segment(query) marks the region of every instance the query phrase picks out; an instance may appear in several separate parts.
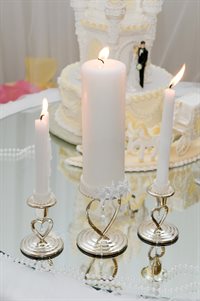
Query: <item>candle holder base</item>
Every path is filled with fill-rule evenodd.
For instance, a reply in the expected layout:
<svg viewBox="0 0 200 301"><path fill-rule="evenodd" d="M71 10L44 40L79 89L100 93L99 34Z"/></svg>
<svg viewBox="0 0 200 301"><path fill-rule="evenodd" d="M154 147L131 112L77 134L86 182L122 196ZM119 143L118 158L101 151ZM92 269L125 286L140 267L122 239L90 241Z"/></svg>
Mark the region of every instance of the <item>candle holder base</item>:
<svg viewBox="0 0 200 301"><path fill-rule="evenodd" d="M77 238L77 245L80 251L89 256L99 258L108 258L115 257L123 253L126 249L128 245L127 237L120 231L118 230L114 230L107 233L108 237L106 239L105 237L101 238L97 233L95 233L93 229L86 229L79 233L78 237Z"/></svg>
<svg viewBox="0 0 200 301"><path fill-rule="evenodd" d="M89 203L86 208L86 214L88 223L91 227L91 228L84 230L80 232L77 238L77 246L81 252L89 256L99 258L108 258L117 256L123 253L126 249L128 245L128 240L125 234L118 230L111 230L112 225L116 219L121 206L121 198L117 199L113 199L118 203L113 214L110 220L104 230L101 230L95 225L90 216L90 212L91 206L96 202L100 202L101 208L105 213L105 203L99 199L93 198ZM106 201L111 201L112 197L111 199Z"/></svg>
<svg viewBox="0 0 200 301"><path fill-rule="evenodd" d="M165 246L170 245L174 243L178 240L179 234L178 230L174 225L166 223L163 224L161 230L158 230L154 222L150 221L146 221L139 226L138 231L138 237L144 242L151 245L158 246Z"/></svg>
<svg viewBox="0 0 200 301"><path fill-rule="evenodd" d="M53 258L57 256L62 252L64 248L64 244L61 238L52 233L51 231L53 227L53 221L51 218L47 217L48 213L48 208L53 206L56 204L56 200L55 196L51 193L48 201L44 204L40 202L40 201L36 199L35 195L28 198L27 203L30 207L37 209L42 209L43 215L41 218L39 217L31 221L31 228L33 233L24 238L21 242L20 247L22 254L32 259L44 260L46 259Z"/></svg>
<svg viewBox="0 0 200 301"><path fill-rule="evenodd" d="M173 244L177 241L179 236L179 232L177 228L173 225L166 222L165 221L168 214L169 209L167 205L167 199L174 194L174 189L170 186L167 192L162 194L158 193L154 190L153 186L150 186L147 191L150 195L156 197L157 202L157 206L152 210L151 215L152 220L143 222L139 227L137 233L139 238L144 242L151 245L158 246L165 246Z"/></svg>
<svg viewBox="0 0 200 301"><path fill-rule="evenodd" d="M59 255L63 250L64 246L63 242L61 238L54 237L53 235L49 235L46 239L45 237L45 242L40 242L40 241L36 235L32 234L24 238L21 243L20 249L23 254L29 258L34 259L38 259L43 260L53 258Z"/></svg>

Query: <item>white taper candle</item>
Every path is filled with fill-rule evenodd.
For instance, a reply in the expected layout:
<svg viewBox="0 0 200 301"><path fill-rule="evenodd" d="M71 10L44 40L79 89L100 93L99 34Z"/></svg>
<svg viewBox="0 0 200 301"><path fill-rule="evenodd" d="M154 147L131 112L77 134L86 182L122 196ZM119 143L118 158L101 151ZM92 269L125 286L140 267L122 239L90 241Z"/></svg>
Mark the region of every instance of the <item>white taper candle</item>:
<svg viewBox="0 0 200 301"><path fill-rule="evenodd" d="M163 191L167 191L168 183L169 164L170 154L170 149L172 136L173 122L174 105L175 99L175 90L169 88L165 90L164 95L164 99L163 110L161 128L160 134L159 149L159 153L157 166L156 183L156 184L159 188L159 190Z"/></svg>
<svg viewBox="0 0 200 301"><path fill-rule="evenodd" d="M45 98L43 101L43 108L41 114L40 119L35 120L35 190L34 194L36 198L41 202L46 202L50 192L49 184L50 170L50 163L51 149L49 133L49 120L48 107L48 103Z"/></svg>
<svg viewBox="0 0 200 301"><path fill-rule="evenodd" d="M164 95L164 99L162 119L159 144L158 157L157 170L156 179L154 185L155 190L160 193L164 193L168 191L169 183L169 165L171 145L173 126L174 107L175 101L175 92L172 88L180 81L184 73L185 69L185 64L177 74L172 80L169 85L169 88L165 90Z"/></svg>

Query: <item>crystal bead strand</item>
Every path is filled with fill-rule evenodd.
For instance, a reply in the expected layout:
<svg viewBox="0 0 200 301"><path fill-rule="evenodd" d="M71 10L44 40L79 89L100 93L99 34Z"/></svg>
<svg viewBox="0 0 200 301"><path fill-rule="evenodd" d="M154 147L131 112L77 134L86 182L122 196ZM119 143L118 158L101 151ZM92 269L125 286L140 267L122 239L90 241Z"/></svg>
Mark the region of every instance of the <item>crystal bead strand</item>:
<svg viewBox="0 0 200 301"><path fill-rule="evenodd" d="M22 159L27 157L29 158L33 158L35 153L35 145L31 145L24 148L0 148L0 161L15 161L22 160Z"/></svg>

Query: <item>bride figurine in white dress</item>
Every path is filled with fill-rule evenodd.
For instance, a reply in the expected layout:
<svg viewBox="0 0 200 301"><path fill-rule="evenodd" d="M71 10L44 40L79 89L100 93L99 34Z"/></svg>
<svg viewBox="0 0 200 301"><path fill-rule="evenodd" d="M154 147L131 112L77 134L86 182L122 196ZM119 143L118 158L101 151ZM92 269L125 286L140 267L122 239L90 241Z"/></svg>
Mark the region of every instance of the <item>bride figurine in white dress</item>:
<svg viewBox="0 0 200 301"><path fill-rule="evenodd" d="M136 46L134 46L131 54L132 58L129 72L128 79L127 83L128 91L132 92L138 90L139 86L138 79L138 70L136 69L137 61L137 57L138 47Z"/></svg>

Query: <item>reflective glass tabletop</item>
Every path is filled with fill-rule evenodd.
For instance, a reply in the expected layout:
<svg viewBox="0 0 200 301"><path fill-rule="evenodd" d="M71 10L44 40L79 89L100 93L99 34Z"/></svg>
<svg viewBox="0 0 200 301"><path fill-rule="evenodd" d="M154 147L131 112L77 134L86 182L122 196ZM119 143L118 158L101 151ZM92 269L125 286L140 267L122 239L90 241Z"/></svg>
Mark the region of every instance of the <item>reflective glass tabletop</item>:
<svg viewBox="0 0 200 301"><path fill-rule="evenodd" d="M178 241L171 246L154 248L140 240L137 235L137 230L142 221L149 216L151 210L155 205L155 199L146 194L146 189L152 182L155 176L154 172L143 172L127 173L126 176L130 184L133 197L128 201L123 203L114 226L120 229L128 238L128 247L125 253L115 258L103 259L94 259L81 253L76 245L76 238L81 230L88 227L85 210L89 200L81 195L78 188L82 169L65 164L65 159L77 154L75 147L51 135L52 147L51 176L51 188L57 199L57 204L49 210L49 214L54 220L54 232L61 236L64 242L64 250L57 258L43 262L29 261L29 265L36 268L38 264L44 269L71 273L72 277L84 280L87 284L99 289L120 294L127 294L144 298L151 296L160 299L161 297L169 299L177 298L189 300L200 300L199 292L200 288L200 186L195 183L195 178L200 176L200 161L170 170L170 180L175 190L175 195L169 199L169 214L167 219L178 227L180 235ZM0 250L14 259L18 258L20 262L26 263L26 258L20 251L20 242L27 235L31 233L30 223L39 212L26 204L27 198L33 193L34 185L34 120L39 116L39 109L31 109L0 120L0 190L1 194L0 205ZM156 251L158 255L157 263L162 272L152 279L151 277L144 277L144 268L152 266ZM92 218L95 219L95 211Z"/></svg>

